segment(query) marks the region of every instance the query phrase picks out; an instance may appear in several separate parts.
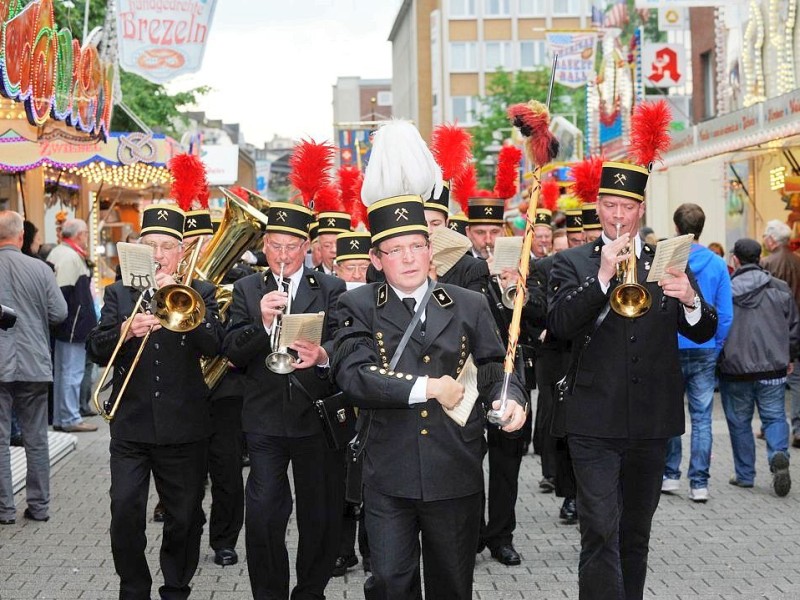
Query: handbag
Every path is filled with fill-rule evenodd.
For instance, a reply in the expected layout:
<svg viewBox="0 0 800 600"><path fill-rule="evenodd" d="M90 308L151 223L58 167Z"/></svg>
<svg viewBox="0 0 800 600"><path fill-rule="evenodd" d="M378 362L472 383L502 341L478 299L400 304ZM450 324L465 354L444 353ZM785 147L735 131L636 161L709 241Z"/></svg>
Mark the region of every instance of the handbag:
<svg viewBox="0 0 800 600"><path fill-rule="evenodd" d="M341 391L328 397L315 400L314 405L321 424L326 443L331 450L338 451L344 449L354 434L356 415L352 406L348 406L345 396Z"/></svg>

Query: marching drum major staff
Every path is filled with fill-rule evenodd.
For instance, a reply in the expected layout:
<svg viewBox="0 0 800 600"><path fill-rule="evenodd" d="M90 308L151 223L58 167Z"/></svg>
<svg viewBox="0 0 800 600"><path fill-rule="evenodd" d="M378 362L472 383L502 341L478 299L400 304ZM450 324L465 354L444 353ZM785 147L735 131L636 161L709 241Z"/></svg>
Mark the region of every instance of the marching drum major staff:
<svg viewBox="0 0 800 600"><path fill-rule="evenodd" d="M684 432L683 387L677 344L677 332L698 343L713 337L717 322L715 309L703 301L691 273L669 268L671 276L657 283L645 282L655 251L637 235L644 212L644 194L649 170L636 164L604 163L597 209L603 229L601 240L557 253L550 276L548 328L558 338L572 341L572 360L567 377L570 385L565 397L566 431L578 488L577 504L581 534L579 583L580 599L637 600L643 597L652 518L658 504L668 439ZM619 282L616 273L617 264L629 261L632 252L637 256L636 277L652 298L651 308L637 317L623 316L609 309L611 297ZM648 166L653 158L643 160L639 152L637 162Z"/></svg>
<svg viewBox="0 0 800 600"><path fill-rule="evenodd" d="M162 328L154 315L141 313L130 315L140 292L118 281L106 288L100 321L87 340L87 349L93 362L104 365L109 361L126 321L132 318L132 324L115 362L113 398L129 370L133 372L111 426L110 457L111 481L111 545L115 566L120 579L120 600L149 600L152 582L145 554L146 543L145 524L150 475L152 471L157 492L166 510L160 559L164 582L159 591L162 599L186 599L190 592L189 584L197 567L204 516L201 505L207 466L207 446L210 429L208 390L201 371L200 358L218 354L223 332L218 316L214 285L194 280L191 285L201 296L206 310L204 320L193 330L181 334ZM181 257L184 214L177 206L158 204L144 208L140 243L152 246L157 264L156 287L173 284ZM131 365L141 339L153 329L136 368Z"/></svg>
<svg viewBox="0 0 800 600"><path fill-rule="evenodd" d="M297 507L299 542L297 557L297 583L291 595L293 600L322 598L337 556L344 497L344 466L341 454L329 450L313 405L314 400L331 395L335 390L328 378L328 368L337 322L334 309L339 296L346 288L344 281L302 266L308 247L308 226L312 218L312 212L303 205L275 202L270 205L264 247L269 271L242 278L235 283L228 331L223 352L244 374L244 399L242 421L251 463L245 494L245 530L248 568L253 597L257 600L289 597L289 559L285 541L286 529L292 509L292 496L288 478L288 468L291 461ZM287 304L288 293L292 294L290 313L325 313L321 345L300 340L288 348L297 355L294 373L280 374L272 371L264 364L269 354L280 349L272 347L271 334ZM279 290L280 278L288 291Z"/></svg>

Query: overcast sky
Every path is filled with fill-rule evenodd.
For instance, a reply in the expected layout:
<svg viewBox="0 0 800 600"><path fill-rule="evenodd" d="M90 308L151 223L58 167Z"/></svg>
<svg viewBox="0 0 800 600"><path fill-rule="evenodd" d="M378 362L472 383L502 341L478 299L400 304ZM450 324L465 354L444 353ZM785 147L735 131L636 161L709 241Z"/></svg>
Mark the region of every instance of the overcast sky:
<svg viewBox="0 0 800 600"><path fill-rule="evenodd" d="M332 87L338 76L360 76L364 78L391 78L391 45L387 39L402 0L218 0L201 71L175 80L169 89L179 90L207 84L213 89L196 108L206 111L207 117L240 123L246 140L258 146L275 135L298 138L311 136L320 141L332 137Z"/></svg>

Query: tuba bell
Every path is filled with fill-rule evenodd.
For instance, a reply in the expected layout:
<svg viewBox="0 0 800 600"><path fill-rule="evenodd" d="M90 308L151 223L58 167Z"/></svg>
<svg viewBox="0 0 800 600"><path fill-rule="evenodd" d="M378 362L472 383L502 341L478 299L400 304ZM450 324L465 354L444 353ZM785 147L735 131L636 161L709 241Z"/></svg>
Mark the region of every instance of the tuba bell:
<svg viewBox="0 0 800 600"><path fill-rule="evenodd" d="M635 248L632 243L620 253L629 252L629 258L617 264L617 278L621 283L614 288L609 302L612 310L621 316L629 318L637 318L643 316L650 309L652 302L652 297L646 288L637 282L637 261ZM621 223L616 223L617 239L620 234Z"/></svg>

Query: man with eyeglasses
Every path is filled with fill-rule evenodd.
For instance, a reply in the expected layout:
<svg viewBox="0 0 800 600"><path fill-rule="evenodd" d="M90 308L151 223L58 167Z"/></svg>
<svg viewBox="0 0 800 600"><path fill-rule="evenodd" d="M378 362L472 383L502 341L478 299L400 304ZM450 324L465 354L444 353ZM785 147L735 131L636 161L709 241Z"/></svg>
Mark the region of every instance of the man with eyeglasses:
<svg viewBox="0 0 800 600"><path fill-rule="evenodd" d="M303 205L273 202L268 211L268 225L263 247L270 271L245 277L235 283L223 353L244 373L242 422L251 464L245 492L245 540L249 575L253 598L290 598L289 561L285 540L288 521L292 511L292 495L288 479L288 470L291 463L296 499L296 517L300 536L296 564L297 581L291 598L322 598L337 557L344 497L344 461L341 452L329 451L313 402L336 392L328 377L334 332L338 325L334 308L339 296L346 289L343 281L303 266L308 246L308 226L313 214ZM287 348L296 359L293 372L286 374L273 373L264 362L274 350L271 336L288 303L291 294L291 313L325 313L321 343L299 340Z"/></svg>
<svg viewBox="0 0 800 600"><path fill-rule="evenodd" d="M476 546L478 542L483 484L482 457L485 406L467 404L462 427L444 411L462 406L464 386L456 380L471 356L477 366L481 395L489 401L498 399L503 379L502 363L505 351L496 332L486 300L479 293L437 282L426 300L432 255L422 199L435 187L438 167L413 124L398 121L382 126L376 134L362 192L370 223L372 265L383 273L386 281L372 283L347 292L339 301L341 329L337 332L333 369L334 379L364 415L359 434L363 447L363 480L365 521L370 543L372 575L365 583L365 598L422 598L421 556L423 561L425 598L471 599ZM525 419L525 393L516 377L512 377L503 427L510 432L521 427ZM395 364L389 364L414 316L420 316ZM399 175L395 181L381 166L389 163Z"/></svg>
<svg viewBox="0 0 800 600"><path fill-rule="evenodd" d="M318 218L318 239L317 243L319 248L321 262L315 269L328 275L337 275L336 263L337 251L337 236L341 233L350 232L351 216L347 213L336 210L327 210L319 213Z"/></svg>
<svg viewBox="0 0 800 600"><path fill-rule="evenodd" d="M129 372L130 380L110 426L111 518L110 532L112 556L120 582L120 599L150 599L152 580L146 556L146 512L151 473L166 513L160 555L160 566L165 582L159 589L160 598L187 598L191 592L190 583L198 564L202 532L205 519L202 508L207 465L208 438L211 432L208 390L203 378L199 359L218 355L223 332L219 320L214 285L194 279L192 286L201 296L206 310L204 318L196 329L183 333L166 330L149 310L131 314L141 293L152 296L153 289L142 291L118 281L106 288L100 321L88 338L87 347L91 360L102 365L108 363L126 324L131 323L116 360L111 398L117 398L118 389ZM144 208L140 243L153 248L153 259L157 264L154 288L175 284L181 257L185 214L175 205L155 204ZM150 335L135 368L132 361L149 331Z"/></svg>

